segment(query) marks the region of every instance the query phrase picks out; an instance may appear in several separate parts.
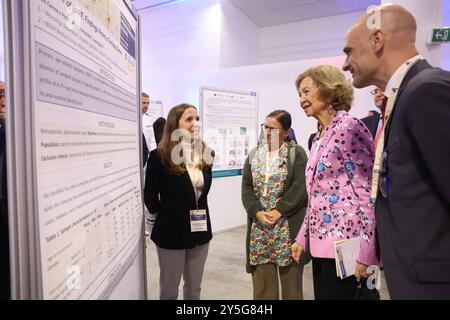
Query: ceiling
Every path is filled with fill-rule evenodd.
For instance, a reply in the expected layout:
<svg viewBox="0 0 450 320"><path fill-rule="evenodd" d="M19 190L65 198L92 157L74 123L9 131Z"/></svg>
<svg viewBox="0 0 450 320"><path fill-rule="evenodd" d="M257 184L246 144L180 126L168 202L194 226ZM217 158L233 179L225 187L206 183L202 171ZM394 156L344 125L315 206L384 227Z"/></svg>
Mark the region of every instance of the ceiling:
<svg viewBox="0 0 450 320"><path fill-rule="evenodd" d="M356 1L342 0L228 0L245 14L260 27L270 26L324 17L365 10L371 5L376 5L380 4L380 0L360 0ZM137 9L140 10L179 1L181 0L134 0L133 2ZM200 0L188 0L191 1L202 1Z"/></svg>
<svg viewBox="0 0 450 320"><path fill-rule="evenodd" d="M171 3L172 2L177 2L177 0L132 0L133 3L137 10L141 10L159 6Z"/></svg>

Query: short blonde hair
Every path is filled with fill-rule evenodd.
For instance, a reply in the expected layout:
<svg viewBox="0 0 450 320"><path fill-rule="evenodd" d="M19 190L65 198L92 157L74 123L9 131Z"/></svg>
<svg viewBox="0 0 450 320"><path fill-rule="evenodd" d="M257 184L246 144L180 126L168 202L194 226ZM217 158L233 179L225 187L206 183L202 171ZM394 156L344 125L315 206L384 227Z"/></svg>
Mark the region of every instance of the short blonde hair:
<svg viewBox="0 0 450 320"><path fill-rule="evenodd" d="M328 103L337 111L341 110L350 111L354 96L353 92L353 88L350 82L346 79L344 75L337 67L329 65L321 65L316 67L310 68L298 76L295 83L298 92L299 91L301 82L307 77L311 77L313 81L318 88L319 92L319 96L324 102Z"/></svg>

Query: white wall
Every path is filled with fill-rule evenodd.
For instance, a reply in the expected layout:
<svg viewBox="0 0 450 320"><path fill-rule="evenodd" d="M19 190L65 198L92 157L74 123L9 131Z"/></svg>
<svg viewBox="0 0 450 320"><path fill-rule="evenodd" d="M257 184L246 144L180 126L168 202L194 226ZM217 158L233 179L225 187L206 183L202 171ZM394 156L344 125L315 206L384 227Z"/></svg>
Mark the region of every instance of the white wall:
<svg viewBox="0 0 450 320"><path fill-rule="evenodd" d="M416 45L419 52L434 66L441 66L441 45L429 45L426 43L430 40L432 27L442 27L443 15L443 0L429 0L425 1L421 0L382 0L381 4L392 3L401 5L413 14L417 22Z"/></svg>
<svg viewBox="0 0 450 320"><path fill-rule="evenodd" d="M221 4L222 12L221 45L220 68L230 67L244 65L259 64L259 54L260 46L259 27L236 7L227 0L222 0Z"/></svg>
<svg viewBox="0 0 450 320"><path fill-rule="evenodd" d="M242 204L241 195L241 188L242 176L236 176L234 177L215 178L213 181L210 192L208 196L208 202L210 213L212 228L213 233L227 230L247 224L247 214Z"/></svg>
<svg viewBox="0 0 450 320"><path fill-rule="evenodd" d="M181 72L214 68L218 67L220 63L221 15L220 0L193 0L159 7L139 12L141 20L142 84L142 89L152 95L155 91L160 98L160 92L166 92L165 88L158 84L169 82ZM167 102L171 104L172 100Z"/></svg>
<svg viewBox="0 0 450 320"><path fill-rule="evenodd" d="M328 17L262 28L260 30L260 42L261 46L260 53L260 59L261 63L269 63L283 61L289 61L341 55L343 47L345 35L347 30L357 18L365 12L354 12L351 13Z"/></svg>

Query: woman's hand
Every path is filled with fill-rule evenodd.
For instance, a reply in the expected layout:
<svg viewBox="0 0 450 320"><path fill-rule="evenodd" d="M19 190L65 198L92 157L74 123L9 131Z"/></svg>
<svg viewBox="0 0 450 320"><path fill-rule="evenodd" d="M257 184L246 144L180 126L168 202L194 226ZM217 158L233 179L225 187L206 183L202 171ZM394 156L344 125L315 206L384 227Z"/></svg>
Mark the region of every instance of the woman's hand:
<svg viewBox="0 0 450 320"><path fill-rule="evenodd" d="M291 249L292 253L291 254L295 261L299 262L301 256L304 250L304 248L302 244L295 242L291 245Z"/></svg>
<svg viewBox="0 0 450 320"><path fill-rule="evenodd" d="M258 213L257 211L256 217L260 223L266 226L271 227L275 224L274 223L271 218L271 214L270 216L269 213L261 211L259 211Z"/></svg>
<svg viewBox="0 0 450 320"><path fill-rule="evenodd" d="M269 210L268 215L270 216L270 220L274 223L273 224L277 223L282 216L280 212L277 210L275 209L270 211Z"/></svg>
<svg viewBox="0 0 450 320"><path fill-rule="evenodd" d="M358 282L363 278L368 278L372 273L371 274L367 273L367 270L368 266L357 262L355 272L355 276Z"/></svg>

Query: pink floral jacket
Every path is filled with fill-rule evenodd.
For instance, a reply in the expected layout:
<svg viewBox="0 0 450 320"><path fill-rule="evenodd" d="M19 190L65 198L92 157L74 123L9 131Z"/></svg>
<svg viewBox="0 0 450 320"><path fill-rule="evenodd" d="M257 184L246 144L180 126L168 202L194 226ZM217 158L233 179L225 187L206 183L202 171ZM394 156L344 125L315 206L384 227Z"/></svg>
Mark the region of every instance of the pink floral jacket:
<svg viewBox="0 0 450 320"><path fill-rule="evenodd" d="M371 135L365 125L359 120L351 116L345 111L339 111L328 128L319 146L317 136L314 141L306 169L306 185L309 198L307 212L302 226L295 240L307 249L313 257L322 258L334 258L334 241L353 238L360 236L360 251L357 261L366 265L378 265L379 261L376 252L376 246L374 208L370 201L370 195L371 181L374 157L374 147Z"/></svg>

